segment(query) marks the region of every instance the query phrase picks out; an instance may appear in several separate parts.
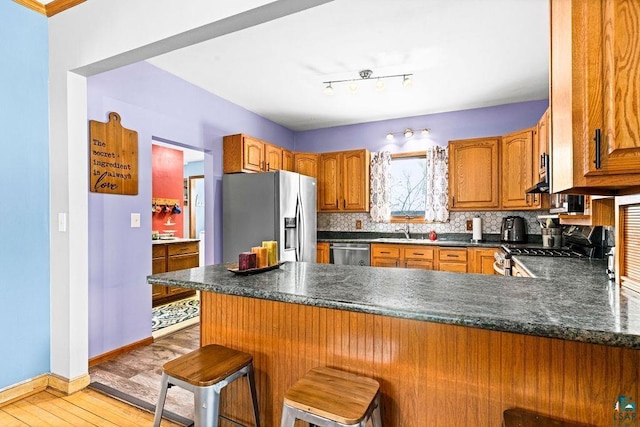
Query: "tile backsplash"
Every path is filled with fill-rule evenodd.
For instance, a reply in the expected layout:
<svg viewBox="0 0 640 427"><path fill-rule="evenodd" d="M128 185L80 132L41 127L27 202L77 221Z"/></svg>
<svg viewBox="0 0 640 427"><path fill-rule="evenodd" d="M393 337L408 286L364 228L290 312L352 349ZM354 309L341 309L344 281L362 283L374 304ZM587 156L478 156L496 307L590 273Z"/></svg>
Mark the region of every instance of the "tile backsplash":
<svg viewBox="0 0 640 427"><path fill-rule="evenodd" d="M541 229L537 219L537 215L549 214L545 211L484 211L470 212L451 212L449 223L410 223L411 233L428 233L431 229L439 233L470 233L466 228L466 221L478 216L482 219L482 231L486 234L499 234L503 218L507 216L522 216L527 220L527 234L541 234ZM395 232L403 225L399 223L377 223L372 221L369 213L317 213L317 231L372 232ZM362 221L362 229L356 230L356 220Z"/></svg>

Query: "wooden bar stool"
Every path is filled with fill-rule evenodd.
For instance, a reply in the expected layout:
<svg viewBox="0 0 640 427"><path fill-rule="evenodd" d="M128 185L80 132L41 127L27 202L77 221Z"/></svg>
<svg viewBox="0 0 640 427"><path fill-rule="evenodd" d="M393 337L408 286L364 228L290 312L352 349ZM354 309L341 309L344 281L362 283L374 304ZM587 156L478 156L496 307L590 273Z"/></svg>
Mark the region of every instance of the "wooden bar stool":
<svg viewBox="0 0 640 427"><path fill-rule="evenodd" d="M227 419L219 414L220 392L223 388L240 377L247 376L253 405L255 426L259 426L259 415L252 360L252 355L219 345L207 345L164 364L159 398L155 413L154 422L155 427L160 426L162 414L168 388L175 385L190 391L194 394L194 427L203 427L218 426L219 418Z"/></svg>
<svg viewBox="0 0 640 427"><path fill-rule="evenodd" d="M373 379L360 376L327 367L318 367L311 370L285 393L281 423L281 427L293 427L296 419L323 427L352 426L365 426L367 421L371 419L373 427L382 427L380 403L379 383Z"/></svg>

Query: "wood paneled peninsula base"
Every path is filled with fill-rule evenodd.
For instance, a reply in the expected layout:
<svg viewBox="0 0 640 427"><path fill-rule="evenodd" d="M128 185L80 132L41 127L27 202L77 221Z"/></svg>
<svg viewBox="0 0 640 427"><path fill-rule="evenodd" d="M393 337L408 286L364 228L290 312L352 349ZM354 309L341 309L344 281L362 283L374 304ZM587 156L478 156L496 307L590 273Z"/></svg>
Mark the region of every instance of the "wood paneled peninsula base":
<svg viewBox="0 0 640 427"><path fill-rule="evenodd" d="M223 264L150 276L149 283L198 289L202 291L201 344L217 343L253 354L261 416L267 426L279 426L283 396L288 388L314 366L330 366L377 379L381 384L383 421L385 426L499 426L505 409L518 407L550 416L592 425L617 425L613 420L625 414L613 408L620 396L638 400L640 379L640 296L631 292L613 295L606 285L587 278L590 269L600 271L597 261L581 260L569 269L571 280L549 280L364 267L298 263L286 263L282 268L253 276L235 276ZM251 404L245 389L231 384L224 400L222 412L245 423L251 423Z"/></svg>

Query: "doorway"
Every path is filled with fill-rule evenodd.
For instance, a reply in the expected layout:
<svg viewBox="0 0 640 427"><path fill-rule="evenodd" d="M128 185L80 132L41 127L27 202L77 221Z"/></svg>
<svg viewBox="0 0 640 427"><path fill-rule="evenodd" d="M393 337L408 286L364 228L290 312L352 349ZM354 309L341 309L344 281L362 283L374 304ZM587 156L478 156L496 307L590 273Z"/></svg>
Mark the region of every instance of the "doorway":
<svg viewBox="0 0 640 427"><path fill-rule="evenodd" d="M154 138L152 142L152 219L154 240L153 245L153 265L152 274L204 265L205 245L205 229L204 152L191 149L180 144ZM194 291L176 287L160 286L152 286L152 337L157 338L195 324L199 323L199 295ZM163 220L169 215L175 234L156 233L157 229L170 223ZM163 213L161 202L167 200L181 209L174 209L172 213Z"/></svg>

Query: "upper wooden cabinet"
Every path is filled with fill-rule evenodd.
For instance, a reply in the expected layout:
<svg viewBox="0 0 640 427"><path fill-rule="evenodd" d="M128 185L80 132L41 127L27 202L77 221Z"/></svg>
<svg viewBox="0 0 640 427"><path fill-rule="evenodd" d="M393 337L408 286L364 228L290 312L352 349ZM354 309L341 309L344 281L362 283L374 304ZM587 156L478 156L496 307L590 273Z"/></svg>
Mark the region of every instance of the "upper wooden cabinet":
<svg viewBox="0 0 640 427"><path fill-rule="evenodd" d="M250 172L261 172L282 169L283 161L283 149L280 147L250 136L242 134L228 135L223 138L223 173Z"/></svg>
<svg viewBox="0 0 640 427"><path fill-rule="evenodd" d="M277 170L282 170L283 149L281 147L271 144L264 142L264 148L265 164L263 168L264 171Z"/></svg>
<svg viewBox="0 0 640 427"><path fill-rule="evenodd" d="M534 153L533 163L534 179L538 182L543 181L547 174L546 167L548 163L549 147L551 134L550 123L550 108L547 109L537 124L537 128L534 134L534 145L533 149Z"/></svg>
<svg viewBox="0 0 640 427"><path fill-rule="evenodd" d="M318 154L316 153L295 152L293 160L293 171L298 173L316 178L318 177Z"/></svg>
<svg viewBox="0 0 640 427"><path fill-rule="evenodd" d="M494 137L453 141L449 141L449 210L485 210L498 209L500 205L499 190L499 159L500 137Z"/></svg>
<svg viewBox="0 0 640 427"><path fill-rule="evenodd" d="M502 136L502 143L501 164L502 178L501 205L504 210L515 209L529 210L541 208L542 194L527 194L526 190L538 181L538 163L533 160L534 148L534 137L537 132L537 127Z"/></svg>
<svg viewBox="0 0 640 427"><path fill-rule="evenodd" d="M552 192L592 194L610 194L636 192L640 187L640 83L637 74L640 64L640 2L633 0L556 1L551 0L551 72L552 174Z"/></svg>
<svg viewBox="0 0 640 427"><path fill-rule="evenodd" d="M361 149L341 152L323 153L319 155L318 172L318 211L331 212L349 211L354 212L369 212L369 180L370 154L368 150Z"/></svg>
<svg viewBox="0 0 640 427"><path fill-rule="evenodd" d="M324 153L319 155L318 174L318 211L338 211L340 208L341 159L341 153L336 152L334 153Z"/></svg>
<svg viewBox="0 0 640 427"><path fill-rule="evenodd" d="M294 166L294 153L288 150L284 149L282 149L282 170L291 171L295 171Z"/></svg>
<svg viewBox="0 0 640 427"><path fill-rule="evenodd" d="M259 172L263 171L264 163L264 142L256 138L240 134L225 136L223 139L223 173L248 172Z"/></svg>

